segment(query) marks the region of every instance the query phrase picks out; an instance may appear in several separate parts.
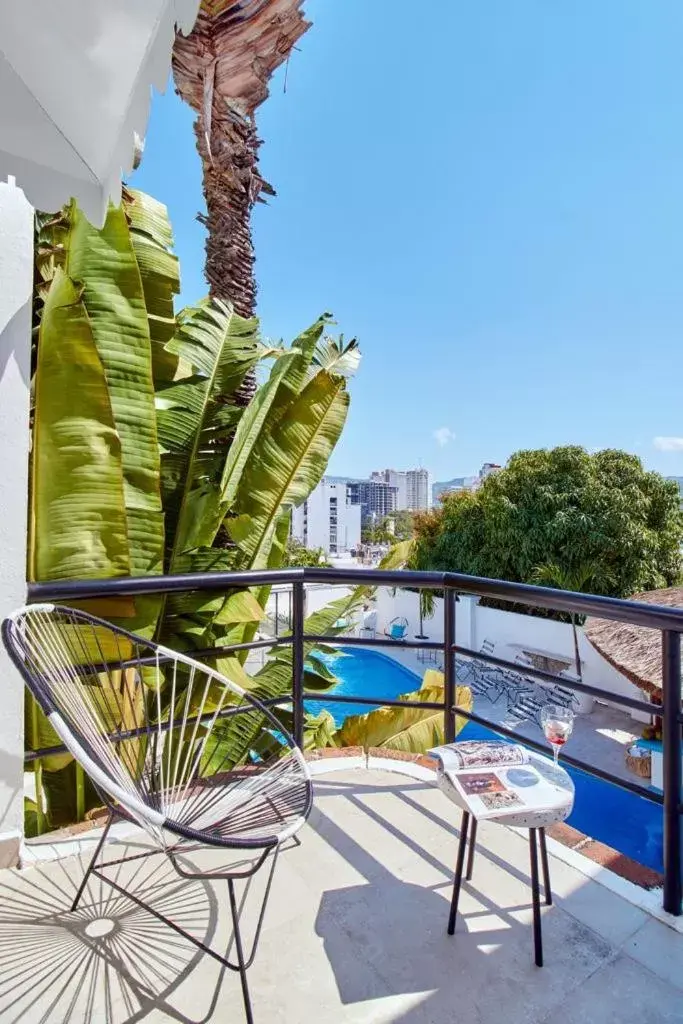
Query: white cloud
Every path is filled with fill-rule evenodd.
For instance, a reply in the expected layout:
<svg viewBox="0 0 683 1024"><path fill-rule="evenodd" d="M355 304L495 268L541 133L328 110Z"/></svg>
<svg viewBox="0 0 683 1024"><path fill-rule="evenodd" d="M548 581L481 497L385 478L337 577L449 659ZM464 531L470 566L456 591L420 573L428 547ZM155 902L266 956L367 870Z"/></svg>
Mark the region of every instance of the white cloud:
<svg viewBox="0 0 683 1024"><path fill-rule="evenodd" d="M683 452L683 437L669 436L658 436L653 439L653 446L660 451L667 452Z"/></svg>
<svg viewBox="0 0 683 1024"><path fill-rule="evenodd" d="M455 439L455 434L449 427L443 426L433 431L433 436L439 446L443 447Z"/></svg>

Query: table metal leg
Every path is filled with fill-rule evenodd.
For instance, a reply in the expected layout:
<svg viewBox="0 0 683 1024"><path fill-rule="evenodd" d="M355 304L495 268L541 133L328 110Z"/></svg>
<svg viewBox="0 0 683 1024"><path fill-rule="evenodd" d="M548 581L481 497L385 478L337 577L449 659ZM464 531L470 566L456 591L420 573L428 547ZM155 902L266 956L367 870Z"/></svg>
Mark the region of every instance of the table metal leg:
<svg viewBox="0 0 683 1024"><path fill-rule="evenodd" d="M544 882L545 898L546 905L552 905L552 893L550 881L549 865L546 842L545 828L540 828L539 832L540 848Z"/></svg>
<svg viewBox="0 0 683 1024"><path fill-rule="evenodd" d="M543 967L543 961L540 899L538 865L536 828L530 828L529 837L533 918L533 925L535 960L536 966Z"/></svg>
<svg viewBox="0 0 683 1024"><path fill-rule="evenodd" d="M467 841L468 830L470 815L467 811L463 811L461 823L460 834L453 889L448 926L448 935L454 935L458 905Z"/></svg>
<svg viewBox="0 0 683 1024"><path fill-rule="evenodd" d="M473 869L477 834L477 819L473 817L471 825L471 830L469 842L469 849L466 873L465 877L467 881L471 880L473 872Z"/></svg>

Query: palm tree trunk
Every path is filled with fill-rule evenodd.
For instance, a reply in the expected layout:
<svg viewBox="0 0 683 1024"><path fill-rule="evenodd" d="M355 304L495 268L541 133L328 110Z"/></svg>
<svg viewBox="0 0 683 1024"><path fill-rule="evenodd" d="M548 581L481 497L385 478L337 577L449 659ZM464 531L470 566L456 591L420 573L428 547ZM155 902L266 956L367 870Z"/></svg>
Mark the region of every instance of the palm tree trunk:
<svg viewBox="0 0 683 1024"><path fill-rule="evenodd" d="M232 303L237 313L246 318L255 316L257 289L254 268L255 257L251 234L251 212L262 191L274 194L274 190L262 179L258 171L258 149L260 144L254 120L224 104L225 110L220 113L214 110L208 132L201 114L195 123L198 150L203 163L203 188L207 212L197 217L207 229L205 273L211 296ZM255 372L250 371L233 398L240 405L248 405L256 390Z"/></svg>
<svg viewBox="0 0 683 1024"><path fill-rule="evenodd" d="M254 271L254 253L251 235L251 211L263 193L276 194L258 171L258 140L254 116L255 109L268 95L267 83L274 70L287 58L296 41L309 27L300 10L302 0L266 0L265 4L255 5L250 14L232 0L203 0L195 27L188 37L176 36L172 67L177 90L199 115L194 127L203 167L203 187L207 211L198 218L207 228L205 271L211 296L230 302L242 317L255 315L257 289ZM246 406L257 388L253 375L246 380L235 397Z"/></svg>
<svg viewBox="0 0 683 1024"><path fill-rule="evenodd" d="M207 228L205 271L211 295L225 301L230 299L240 316L249 317L255 314L257 287L254 272L254 253L251 235L251 211L262 190L274 194L272 188L265 183L258 172L258 140L253 120L235 110L212 118L209 150L203 119L199 117L195 126L198 149L203 162L204 192L207 208L206 215L200 214L198 218Z"/></svg>

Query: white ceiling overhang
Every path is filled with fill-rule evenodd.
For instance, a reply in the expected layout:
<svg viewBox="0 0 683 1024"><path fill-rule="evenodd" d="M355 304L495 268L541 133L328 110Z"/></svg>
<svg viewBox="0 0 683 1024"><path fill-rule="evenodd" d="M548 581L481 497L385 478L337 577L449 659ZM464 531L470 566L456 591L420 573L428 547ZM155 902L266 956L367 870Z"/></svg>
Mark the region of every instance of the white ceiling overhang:
<svg viewBox="0 0 683 1024"><path fill-rule="evenodd" d="M168 80L176 26L187 35L193 27L201 0L5 0L0 5L0 181L12 174L34 207L53 212L74 196L91 221L102 225L109 200L119 203L122 177L132 169L136 135L145 138L152 86L163 92Z"/></svg>

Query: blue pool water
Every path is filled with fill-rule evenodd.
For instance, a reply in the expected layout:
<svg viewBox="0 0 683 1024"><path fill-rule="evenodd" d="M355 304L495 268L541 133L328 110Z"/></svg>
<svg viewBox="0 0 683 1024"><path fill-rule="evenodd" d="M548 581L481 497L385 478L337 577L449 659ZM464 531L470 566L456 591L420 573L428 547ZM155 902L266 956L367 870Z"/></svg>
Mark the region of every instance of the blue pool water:
<svg viewBox="0 0 683 1024"><path fill-rule="evenodd" d="M658 871L663 870L663 832L661 807L639 796L573 768L568 768L576 789L575 806L568 822L583 833L605 843L635 860ZM333 692L341 694L362 695L391 699L419 688L420 680L418 676L392 659L376 651L350 647L340 647L341 656L324 655L320 656L340 680ZM325 707L339 725L350 715L362 714L373 708L360 704L338 704L322 701L307 702L307 710L315 714ZM457 739L501 739L494 732L470 721L459 734Z"/></svg>

